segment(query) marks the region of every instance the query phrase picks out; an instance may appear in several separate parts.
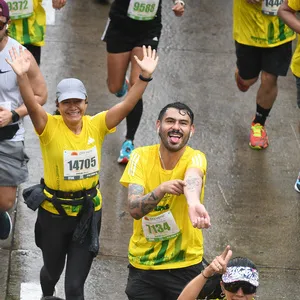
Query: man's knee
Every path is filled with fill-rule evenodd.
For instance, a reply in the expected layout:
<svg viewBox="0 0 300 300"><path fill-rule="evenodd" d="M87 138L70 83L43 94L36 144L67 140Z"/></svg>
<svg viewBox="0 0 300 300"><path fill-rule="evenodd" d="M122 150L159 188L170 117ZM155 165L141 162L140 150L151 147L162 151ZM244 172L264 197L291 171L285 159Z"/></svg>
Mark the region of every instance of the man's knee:
<svg viewBox="0 0 300 300"><path fill-rule="evenodd" d="M17 187L0 187L0 211L7 211L13 207L15 203L16 197L16 193Z"/></svg>

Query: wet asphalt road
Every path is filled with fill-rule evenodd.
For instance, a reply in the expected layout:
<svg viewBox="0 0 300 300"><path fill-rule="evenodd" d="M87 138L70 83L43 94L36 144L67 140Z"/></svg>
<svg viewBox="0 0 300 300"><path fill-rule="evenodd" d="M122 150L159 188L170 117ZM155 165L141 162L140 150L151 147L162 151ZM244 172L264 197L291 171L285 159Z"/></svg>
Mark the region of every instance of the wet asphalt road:
<svg viewBox="0 0 300 300"><path fill-rule="evenodd" d="M205 257L210 260L220 253L227 244L231 245L235 256L248 256L258 265L261 276L261 286L258 292L258 299L270 300L289 299L300 299L299 213L300 195L295 192L293 186L300 167L299 160L300 143L298 130L299 112L296 106L296 89L294 79L291 73L286 78L279 78L279 94L267 124L270 146L264 151L253 151L248 146L248 138L251 121L255 111L255 99L258 83L246 93L238 92L234 82L235 56L231 30L232 22L232 0L189 0L187 4L185 16L177 19L171 11L172 1L164 1L163 20L164 28L159 47L160 63L153 80L145 93L144 114L135 142L136 146L156 143L155 123L159 110L169 102L182 101L190 105L194 111L196 132L189 144L207 154L208 168L205 203L211 217L212 227L205 231ZM89 96L89 114L107 109L118 102L117 98L109 94L106 84L106 57L105 44L100 40L108 15L108 6L102 6L92 0L71 0L63 10L57 12L55 25L47 27L47 40L42 52L42 71L49 87L49 98L45 107L48 112L54 112L55 86L63 77L77 77L85 83ZM127 276L127 246L132 227L132 220L126 209L127 190L118 183L124 168L116 163L125 132L125 121L118 128L117 133L109 136L104 144L101 174L101 183L104 202L100 253L94 262L86 284L86 299L126 299L124 292ZM21 291L28 285L38 286L39 273L42 263L40 250L35 246L33 231L36 213L28 209L20 196L16 209L12 212L15 222L14 234L9 240L0 243L0 300L27 299ZM37 183L42 175L42 163L38 140L27 117L26 149L31 159L29 165L30 179L21 189ZM58 285L58 295L63 297L63 276Z"/></svg>

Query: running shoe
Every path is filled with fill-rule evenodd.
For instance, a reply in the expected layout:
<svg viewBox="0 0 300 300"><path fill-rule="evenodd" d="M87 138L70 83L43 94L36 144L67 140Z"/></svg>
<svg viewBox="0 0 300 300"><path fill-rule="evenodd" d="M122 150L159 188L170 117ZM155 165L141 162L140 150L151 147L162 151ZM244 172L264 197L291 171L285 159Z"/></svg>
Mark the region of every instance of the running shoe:
<svg viewBox="0 0 300 300"><path fill-rule="evenodd" d="M243 92L249 91L248 90L250 86L245 85L242 80L239 74L238 68L237 70L236 68L235 74L235 78L236 84L239 90Z"/></svg>
<svg viewBox="0 0 300 300"><path fill-rule="evenodd" d="M264 149L268 147L268 137L264 126L263 126L259 123L252 123L250 133L250 139L249 146L253 149L260 150Z"/></svg>
<svg viewBox="0 0 300 300"><path fill-rule="evenodd" d="M294 186L295 190L300 193L300 172L299 172L296 182Z"/></svg>
<svg viewBox="0 0 300 300"><path fill-rule="evenodd" d="M7 239L9 236L12 230L12 223L11 218L8 212L0 212L0 239L3 240Z"/></svg>
<svg viewBox="0 0 300 300"><path fill-rule="evenodd" d="M130 155L133 150L134 150L134 146L132 141L130 140L126 140L122 145L122 147L120 151L120 155L117 161L121 164L127 164L130 158Z"/></svg>
<svg viewBox="0 0 300 300"><path fill-rule="evenodd" d="M115 94L116 97L120 98L122 97L127 93L128 89L129 82L127 78L126 77L123 83L122 88L116 93Z"/></svg>

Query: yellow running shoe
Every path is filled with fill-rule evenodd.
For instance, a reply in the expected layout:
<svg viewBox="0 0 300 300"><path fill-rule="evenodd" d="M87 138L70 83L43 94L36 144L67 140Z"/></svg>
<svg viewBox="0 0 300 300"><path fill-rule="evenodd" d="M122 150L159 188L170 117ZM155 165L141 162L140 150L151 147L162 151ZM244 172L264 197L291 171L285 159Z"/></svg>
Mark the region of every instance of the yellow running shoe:
<svg viewBox="0 0 300 300"><path fill-rule="evenodd" d="M268 141L268 137L264 126L259 123L252 123L250 133L250 140L249 145L252 149L261 150L267 148L269 143Z"/></svg>

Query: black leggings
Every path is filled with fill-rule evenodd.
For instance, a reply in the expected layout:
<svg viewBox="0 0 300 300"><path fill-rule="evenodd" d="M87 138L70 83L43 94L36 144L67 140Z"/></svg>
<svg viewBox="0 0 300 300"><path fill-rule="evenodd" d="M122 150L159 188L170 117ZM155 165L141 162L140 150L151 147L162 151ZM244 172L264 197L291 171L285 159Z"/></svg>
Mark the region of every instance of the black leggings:
<svg viewBox="0 0 300 300"><path fill-rule="evenodd" d="M133 142L135 134L137 130L142 116L143 110L143 102L141 98L133 109L128 115L126 119L127 129L126 139L132 140Z"/></svg>
<svg viewBox="0 0 300 300"><path fill-rule="evenodd" d="M66 257L67 259L65 277L65 288L66 300L84 300L84 284L90 270L93 259L93 253L89 252L88 247L88 243L79 244L72 241L72 236L78 222L78 218L74 217L64 217L53 214L39 207L37 220L35 226L35 238L36 244L42 251L44 265L40 272L40 280L43 293L44 296L52 296L56 285L64 268ZM95 213L98 220L98 233L100 233L101 223L101 210Z"/></svg>

